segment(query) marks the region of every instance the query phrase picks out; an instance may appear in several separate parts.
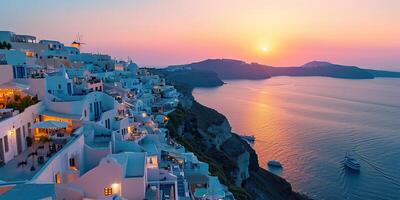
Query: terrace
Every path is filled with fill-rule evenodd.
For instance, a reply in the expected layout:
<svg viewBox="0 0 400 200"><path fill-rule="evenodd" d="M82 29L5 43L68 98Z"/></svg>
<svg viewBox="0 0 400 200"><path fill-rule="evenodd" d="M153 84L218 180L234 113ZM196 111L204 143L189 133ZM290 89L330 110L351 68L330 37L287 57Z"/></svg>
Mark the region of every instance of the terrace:
<svg viewBox="0 0 400 200"><path fill-rule="evenodd" d="M21 112L23 112L25 108L26 108L39 102L37 97L33 97L28 95L24 92L23 91L30 87L25 85L13 82L8 82L0 85L0 108L13 108L14 110L18 110Z"/></svg>
<svg viewBox="0 0 400 200"><path fill-rule="evenodd" d="M33 142L30 147L29 147L4 165L0 167L0 180L8 182L23 181L27 181L32 179L40 170L57 155L66 146L73 142L77 138L74 134L73 136L63 137L61 141L60 138L48 136L47 140L42 137L40 141L31 141Z"/></svg>

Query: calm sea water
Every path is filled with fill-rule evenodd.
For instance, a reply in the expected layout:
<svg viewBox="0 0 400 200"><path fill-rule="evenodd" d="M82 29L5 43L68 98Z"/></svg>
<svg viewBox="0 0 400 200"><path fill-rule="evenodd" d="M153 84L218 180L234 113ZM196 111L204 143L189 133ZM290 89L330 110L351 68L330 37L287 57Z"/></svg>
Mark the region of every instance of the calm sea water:
<svg viewBox="0 0 400 200"><path fill-rule="evenodd" d="M257 139L253 147L257 151L260 165L267 169L266 162L273 159L278 160L284 165L283 170L269 170L287 179L292 185L294 189L317 199L400 199L400 79L351 80L313 77L307 78L283 77L258 81L229 81L222 87L207 89L202 88L194 90L194 96L201 103L217 110L227 116L235 132L255 135ZM361 164L361 171L357 173L343 167L343 159L347 151L351 151Z"/></svg>

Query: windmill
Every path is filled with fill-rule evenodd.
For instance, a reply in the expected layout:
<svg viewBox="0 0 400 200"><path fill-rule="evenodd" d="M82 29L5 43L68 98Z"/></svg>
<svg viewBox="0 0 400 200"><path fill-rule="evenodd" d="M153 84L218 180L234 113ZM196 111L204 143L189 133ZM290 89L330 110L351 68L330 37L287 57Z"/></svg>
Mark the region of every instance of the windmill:
<svg viewBox="0 0 400 200"><path fill-rule="evenodd" d="M78 33L76 37L75 41L72 42L71 46L79 49L79 50L81 49L81 45L82 45L86 44L80 41L82 41L81 38L82 40L82 35L81 35Z"/></svg>

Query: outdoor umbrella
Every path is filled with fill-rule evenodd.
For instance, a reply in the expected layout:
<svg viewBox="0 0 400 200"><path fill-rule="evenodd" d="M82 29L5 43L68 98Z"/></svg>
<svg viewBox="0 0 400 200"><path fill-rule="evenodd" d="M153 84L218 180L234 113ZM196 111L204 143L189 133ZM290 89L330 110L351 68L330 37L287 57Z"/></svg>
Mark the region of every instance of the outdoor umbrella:
<svg viewBox="0 0 400 200"><path fill-rule="evenodd" d="M44 121L36 123L32 125L32 128L36 128L51 129L66 128L68 125L68 123L64 122L50 120L48 121Z"/></svg>

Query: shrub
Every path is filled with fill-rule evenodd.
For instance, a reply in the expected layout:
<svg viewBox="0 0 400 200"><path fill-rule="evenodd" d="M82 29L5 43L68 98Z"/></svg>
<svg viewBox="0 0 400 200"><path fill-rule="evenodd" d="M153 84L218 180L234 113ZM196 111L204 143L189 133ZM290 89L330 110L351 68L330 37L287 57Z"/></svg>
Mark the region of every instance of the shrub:
<svg viewBox="0 0 400 200"><path fill-rule="evenodd" d="M11 44L4 41L2 42L0 42L0 49L7 49L7 50L11 49L12 45L11 47Z"/></svg>
<svg viewBox="0 0 400 200"><path fill-rule="evenodd" d="M33 143L33 139L32 138L28 136L27 138L26 136L26 142L28 147L31 147Z"/></svg>
<svg viewBox="0 0 400 200"><path fill-rule="evenodd" d="M39 141L39 142L44 143L48 142L51 140L46 136L40 136Z"/></svg>

